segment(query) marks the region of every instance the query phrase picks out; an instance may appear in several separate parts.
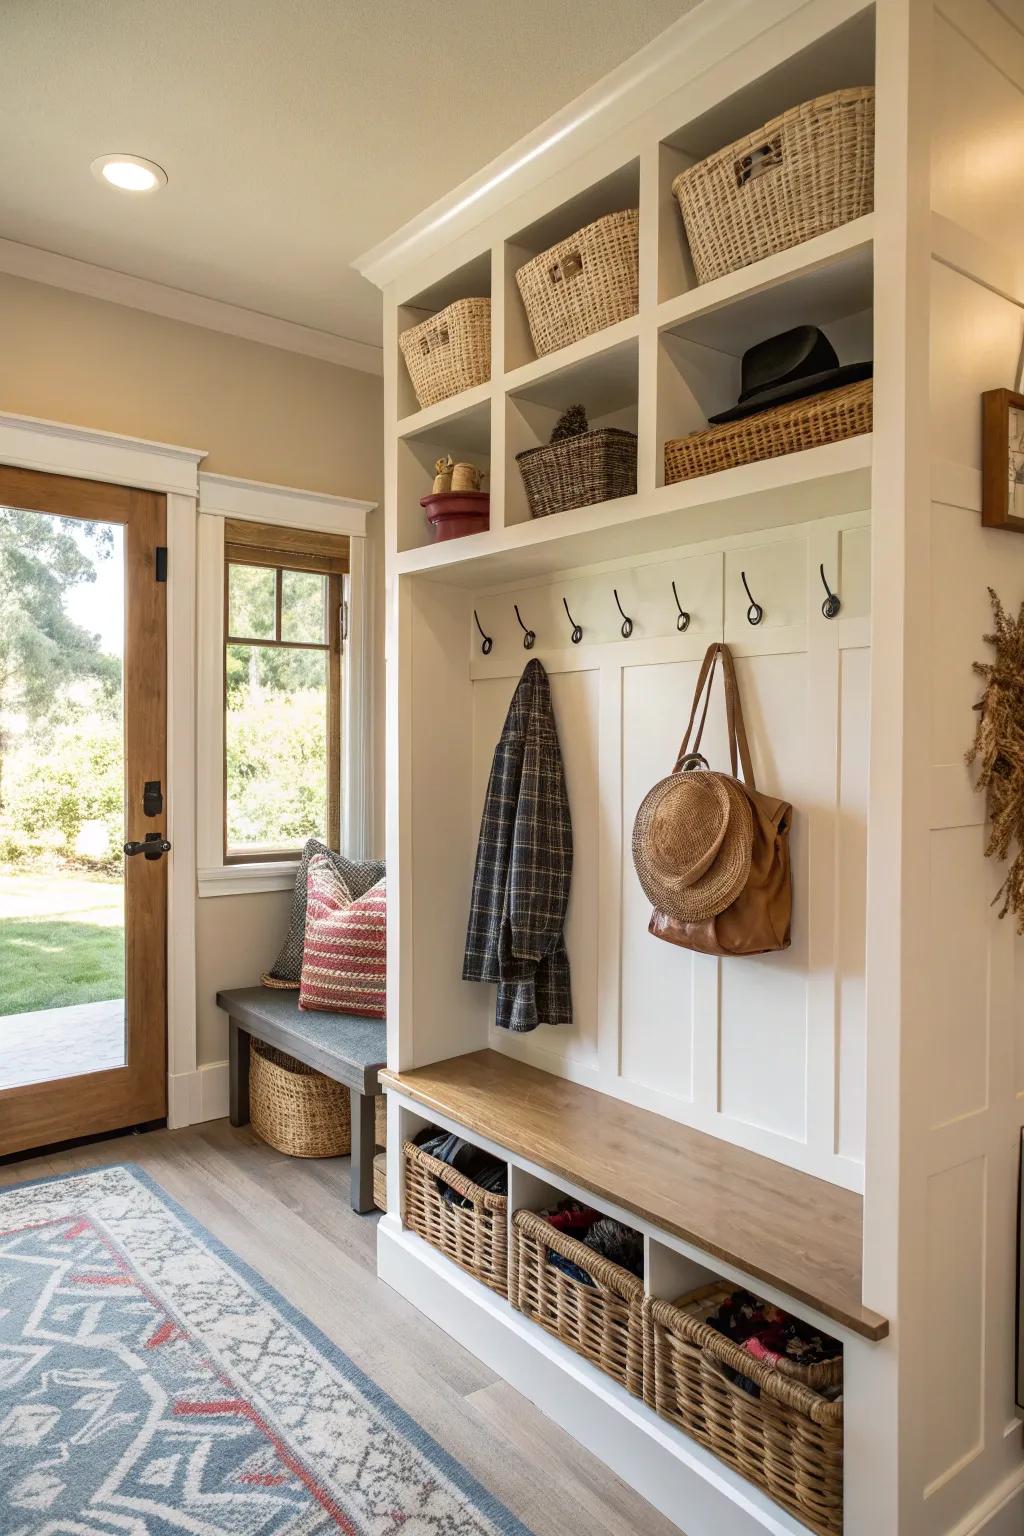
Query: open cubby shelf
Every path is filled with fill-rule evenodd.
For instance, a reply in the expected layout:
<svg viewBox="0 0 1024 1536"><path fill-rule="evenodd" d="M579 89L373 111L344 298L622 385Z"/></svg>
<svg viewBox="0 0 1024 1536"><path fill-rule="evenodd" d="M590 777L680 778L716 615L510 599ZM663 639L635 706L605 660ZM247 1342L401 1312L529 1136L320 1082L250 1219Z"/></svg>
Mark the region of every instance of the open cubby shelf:
<svg viewBox="0 0 1024 1536"><path fill-rule="evenodd" d="M474 566L491 555L500 580L510 551L524 557L536 542L538 571L612 557L614 538L592 539L593 532L644 525L640 548L668 545L746 529L749 507L731 524L728 507L760 492L792 490L793 520L818 515L801 488L807 481L870 465L870 436L664 488L664 442L702 428L710 415L734 402L739 393L742 352L749 346L797 323L820 325L844 363L872 357L873 214L812 240L660 304L642 302L636 315L552 354L508 368L496 347L493 380L397 420L400 570L407 573L445 569L453 579L462 560ZM638 432L638 496L531 520L515 455L546 442L561 411L576 402L585 406L592 427L615 426ZM430 488L434 460L446 453L466 457L490 473L491 523L489 532L435 546L418 501ZM718 507L714 528L697 515L674 525L671 513ZM506 310L522 309L517 292L506 296ZM492 446L500 444L501 474L492 463ZM524 570L519 563L509 572L515 580ZM664 520L657 532L650 515Z"/></svg>

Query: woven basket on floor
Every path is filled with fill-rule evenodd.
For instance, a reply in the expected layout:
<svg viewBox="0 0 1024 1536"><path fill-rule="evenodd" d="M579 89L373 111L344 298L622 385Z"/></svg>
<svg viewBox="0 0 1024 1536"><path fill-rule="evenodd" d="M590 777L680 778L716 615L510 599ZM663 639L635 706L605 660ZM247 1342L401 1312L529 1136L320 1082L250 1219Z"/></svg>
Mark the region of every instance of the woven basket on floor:
<svg viewBox="0 0 1024 1536"><path fill-rule="evenodd" d="M351 1149L349 1094L346 1088L271 1046L253 1039L251 1043L250 1074L250 1117L253 1130L277 1151L298 1157L318 1158L348 1155Z"/></svg>
<svg viewBox="0 0 1024 1536"><path fill-rule="evenodd" d="M811 1388L758 1361L703 1321L731 1291L729 1287L714 1283L672 1303L648 1297L644 1304L644 1396L649 1405L762 1489L821 1536L841 1536L843 1528L843 1401L830 1402ZM761 1388L757 1399L727 1378L721 1366L737 1371Z"/></svg>
<svg viewBox="0 0 1024 1536"><path fill-rule="evenodd" d="M764 410L734 422L717 425L665 443L665 483L669 484L849 438L872 431L872 381L868 379Z"/></svg>
<svg viewBox="0 0 1024 1536"><path fill-rule="evenodd" d="M541 357L638 313L638 209L628 209L602 217L519 267L516 276L537 357Z"/></svg>
<svg viewBox="0 0 1024 1536"><path fill-rule="evenodd" d="M807 240L870 212L873 206L874 89L869 87L839 90L790 109L766 125L679 174L671 185L680 207L698 282L704 283Z"/></svg>
<svg viewBox="0 0 1024 1536"><path fill-rule="evenodd" d="M401 333L399 342L419 406L424 408L489 380L491 375L491 300L487 298L468 298L457 300L435 315Z"/></svg>
<svg viewBox="0 0 1024 1536"><path fill-rule="evenodd" d="M503 1296L507 1294L508 1274L507 1243L507 1196L486 1191L453 1168L408 1141L403 1145L405 1172L402 1223L480 1281ZM444 1199L438 1186L439 1182L470 1201L470 1206L458 1206Z"/></svg>
<svg viewBox="0 0 1024 1536"><path fill-rule="evenodd" d="M373 1161L373 1199L375 1207L385 1213L387 1209L387 1181L386 1152L381 1151L376 1154Z"/></svg>
<svg viewBox="0 0 1024 1536"><path fill-rule="evenodd" d="M375 1098L375 1144L378 1149L384 1149L387 1145L387 1098L385 1094L378 1094Z"/></svg>
<svg viewBox="0 0 1024 1536"><path fill-rule="evenodd" d="M642 1306L645 1289L642 1280L531 1211L519 1210L513 1214L509 1291L511 1305L627 1387L636 1397L643 1394L643 1339ZM552 1249L590 1275L595 1286L586 1286L547 1261Z"/></svg>
<svg viewBox="0 0 1024 1536"><path fill-rule="evenodd" d="M637 439L635 434L616 428L603 428L568 437L557 442L524 451L516 456L532 517L536 518L574 508L636 493Z"/></svg>

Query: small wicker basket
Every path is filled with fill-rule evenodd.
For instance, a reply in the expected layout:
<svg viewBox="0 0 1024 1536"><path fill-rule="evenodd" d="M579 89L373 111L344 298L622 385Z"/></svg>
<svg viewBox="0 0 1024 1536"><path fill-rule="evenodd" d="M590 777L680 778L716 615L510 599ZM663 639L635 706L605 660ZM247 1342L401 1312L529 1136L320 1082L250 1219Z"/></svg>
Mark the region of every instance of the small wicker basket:
<svg viewBox="0 0 1024 1536"><path fill-rule="evenodd" d="M602 428L565 438L557 442L526 450L516 455L532 518L537 518L573 508L635 494L637 482L637 439L635 434L618 428Z"/></svg>
<svg viewBox="0 0 1024 1536"><path fill-rule="evenodd" d="M524 264L515 272L536 353L539 358L638 313L638 209L628 209L602 217Z"/></svg>
<svg viewBox="0 0 1024 1536"><path fill-rule="evenodd" d="M375 1207L382 1212L387 1212L387 1175L386 1152L382 1151L376 1154L373 1161L373 1199Z"/></svg>
<svg viewBox="0 0 1024 1536"><path fill-rule="evenodd" d="M507 1228L507 1197L485 1190L447 1164L408 1141L403 1146L405 1169L402 1223L481 1282L503 1296L507 1294L508 1279ZM444 1199L438 1187L439 1182L472 1203L462 1207Z"/></svg>
<svg viewBox="0 0 1024 1536"><path fill-rule="evenodd" d="M509 1294L511 1305L639 1396L643 1396L643 1281L570 1235L553 1228L542 1216L520 1209L513 1214ZM552 1249L591 1276L595 1286L586 1286L550 1263L547 1255Z"/></svg>
<svg viewBox="0 0 1024 1536"><path fill-rule="evenodd" d="M665 443L665 483L669 484L849 438L872 431L872 381L868 379L770 408L734 422L714 426Z"/></svg>
<svg viewBox="0 0 1024 1536"><path fill-rule="evenodd" d="M719 1283L703 1287L673 1303L648 1297L644 1303L644 1393L647 1404L717 1455L822 1536L841 1536L843 1525L843 1401L829 1401L811 1387L754 1358L704 1321L731 1291ZM761 1396L754 1397L725 1376L723 1365L757 1384ZM835 1382L836 1364L826 1361L824 1371Z"/></svg>
<svg viewBox="0 0 1024 1536"><path fill-rule="evenodd" d="M874 89L867 87L840 90L793 107L754 132L677 175L671 187L678 200L698 282L704 283L819 235L870 212L873 206Z"/></svg>
<svg viewBox="0 0 1024 1536"><path fill-rule="evenodd" d="M351 1149L349 1094L346 1088L271 1046L253 1039L251 1043L250 1074L250 1118L253 1131L278 1151L294 1157L323 1158L348 1155Z"/></svg>
<svg viewBox="0 0 1024 1536"><path fill-rule="evenodd" d="M419 406L424 408L489 380L491 376L491 298L467 298L455 301L437 314L401 333L399 342Z"/></svg>

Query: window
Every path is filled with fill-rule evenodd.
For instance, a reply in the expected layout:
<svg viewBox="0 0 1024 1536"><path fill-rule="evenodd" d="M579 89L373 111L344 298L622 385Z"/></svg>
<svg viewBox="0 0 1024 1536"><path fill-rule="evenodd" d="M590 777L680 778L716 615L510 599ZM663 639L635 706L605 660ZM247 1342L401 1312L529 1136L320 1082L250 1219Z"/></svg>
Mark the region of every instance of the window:
<svg viewBox="0 0 1024 1536"><path fill-rule="evenodd" d="M341 657L343 578L349 567L348 538L229 519L225 525L224 768L224 855L226 864L294 858L308 837L319 836L333 848L339 847L341 782Z"/></svg>

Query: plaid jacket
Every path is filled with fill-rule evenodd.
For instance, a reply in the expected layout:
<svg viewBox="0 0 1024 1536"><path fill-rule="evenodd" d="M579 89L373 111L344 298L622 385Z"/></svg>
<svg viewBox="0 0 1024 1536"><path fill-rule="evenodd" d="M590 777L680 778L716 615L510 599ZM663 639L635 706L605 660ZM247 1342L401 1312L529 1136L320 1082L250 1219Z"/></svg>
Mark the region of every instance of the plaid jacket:
<svg viewBox="0 0 1024 1536"><path fill-rule="evenodd" d="M572 830L563 769L547 675L539 660L529 661L516 690L494 756L483 811L468 924L463 979L498 983L496 1024L519 1033L535 1029L539 1023L572 1023L569 957L562 937L572 872Z"/></svg>

